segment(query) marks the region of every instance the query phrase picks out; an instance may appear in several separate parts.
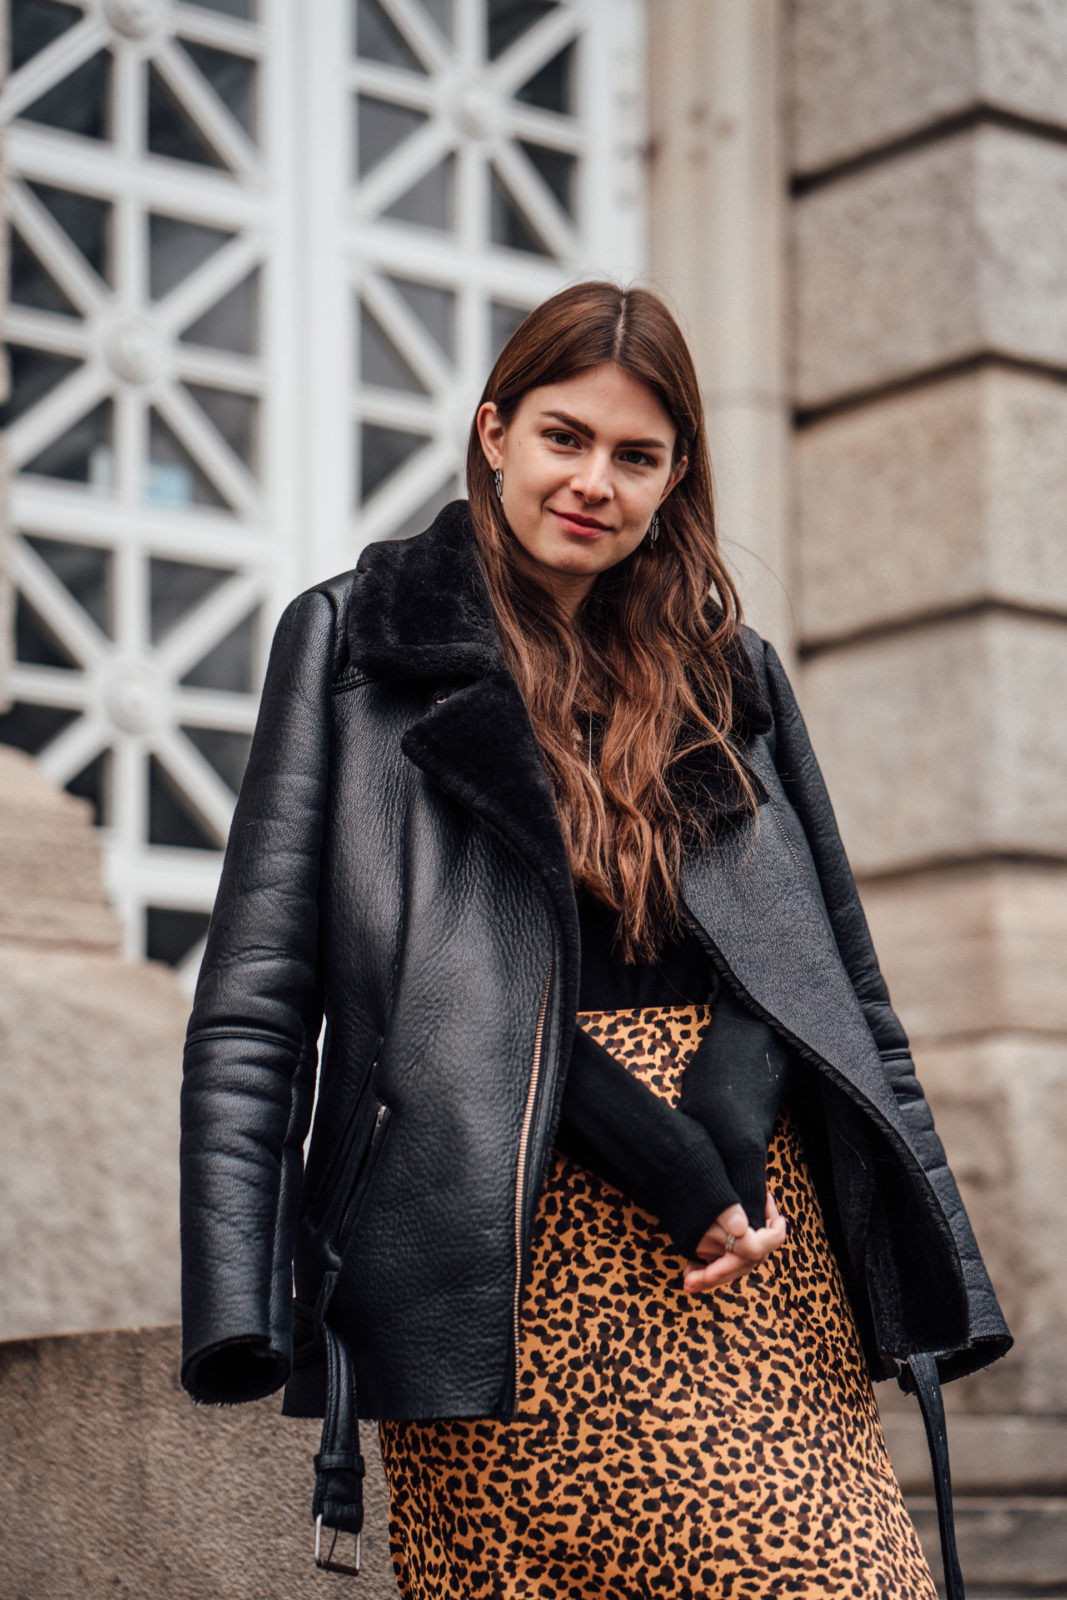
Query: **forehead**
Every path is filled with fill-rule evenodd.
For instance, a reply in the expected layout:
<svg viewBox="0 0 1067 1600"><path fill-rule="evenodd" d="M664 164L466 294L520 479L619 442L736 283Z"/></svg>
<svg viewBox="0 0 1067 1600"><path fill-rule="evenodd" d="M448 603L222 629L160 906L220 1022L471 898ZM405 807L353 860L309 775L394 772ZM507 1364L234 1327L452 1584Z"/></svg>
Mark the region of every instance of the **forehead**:
<svg viewBox="0 0 1067 1600"><path fill-rule="evenodd" d="M539 386L526 393L515 418L534 425L545 412L561 412L586 425L596 437L625 439L657 437L670 446L675 439L675 428L661 401L651 388L617 366L607 363L580 372L560 382Z"/></svg>

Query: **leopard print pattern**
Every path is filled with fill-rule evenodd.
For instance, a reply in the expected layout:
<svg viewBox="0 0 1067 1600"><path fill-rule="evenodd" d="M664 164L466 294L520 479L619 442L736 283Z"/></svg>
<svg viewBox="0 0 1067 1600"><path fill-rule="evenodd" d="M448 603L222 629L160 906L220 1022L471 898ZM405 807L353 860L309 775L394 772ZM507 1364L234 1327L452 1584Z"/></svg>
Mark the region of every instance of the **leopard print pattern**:
<svg viewBox="0 0 1067 1600"><path fill-rule="evenodd" d="M936 1600L936 1591L892 1472L858 1339L793 1121L783 1110L769 1152L768 1183L790 1228L784 1245L742 1280L699 1296L682 1291L683 1260L653 1217L581 1166L557 1154L538 1203L522 1311L517 1418L380 1423L380 1436L390 1493L392 1558L403 1600L714 1600L787 1596L866 1600ZM581 1014L580 1023L653 1091L677 1104L684 1065L712 1015L706 1006Z"/></svg>

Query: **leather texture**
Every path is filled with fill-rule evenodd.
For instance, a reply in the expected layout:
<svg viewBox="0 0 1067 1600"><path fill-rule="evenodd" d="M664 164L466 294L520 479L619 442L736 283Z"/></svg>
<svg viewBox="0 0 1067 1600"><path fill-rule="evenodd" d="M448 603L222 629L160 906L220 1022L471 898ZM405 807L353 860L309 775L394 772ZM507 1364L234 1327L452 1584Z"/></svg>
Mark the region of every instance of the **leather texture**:
<svg viewBox="0 0 1067 1600"><path fill-rule="evenodd" d="M503 664L464 502L453 504L417 539L368 548L357 568L296 598L279 623L190 1021L182 1099L183 1383L207 1401L249 1400L287 1381L286 1410L322 1414L327 1357L314 1312L327 1274L336 1273L326 1319L353 1365L361 1416L510 1415L514 1401L515 1319L534 1204L554 1139L577 1006L579 955L575 899L548 778L520 694ZM683 891L694 926L723 980L797 1052L809 1113L826 1153L822 1190L874 1376L894 1375L912 1352L934 1352L943 1377L974 1370L1011 1345L882 979L824 786L788 681L771 647L747 628L735 670L735 743L758 781L758 816L744 818L722 773L703 773L707 805L722 818L716 841L684 864ZM322 1018L326 1018L314 1126L304 1168Z"/></svg>

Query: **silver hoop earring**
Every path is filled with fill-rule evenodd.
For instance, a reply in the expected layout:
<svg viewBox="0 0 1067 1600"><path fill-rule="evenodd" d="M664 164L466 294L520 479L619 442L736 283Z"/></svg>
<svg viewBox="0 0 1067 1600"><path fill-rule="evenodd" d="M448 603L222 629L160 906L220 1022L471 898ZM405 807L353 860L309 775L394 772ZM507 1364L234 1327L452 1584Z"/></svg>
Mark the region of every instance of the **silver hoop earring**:
<svg viewBox="0 0 1067 1600"><path fill-rule="evenodd" d="M499 466L493 473L495 491L498 501L502 502L503 492L503 475L502 470Z"/></svg>
<svg viewBox="0 0 1067 1600"><path fill-rule="evenodd" d="M648 532L649 543L654 545L658 539L660 532L660 517L658 509L653 514L649 525Z"/></svg>

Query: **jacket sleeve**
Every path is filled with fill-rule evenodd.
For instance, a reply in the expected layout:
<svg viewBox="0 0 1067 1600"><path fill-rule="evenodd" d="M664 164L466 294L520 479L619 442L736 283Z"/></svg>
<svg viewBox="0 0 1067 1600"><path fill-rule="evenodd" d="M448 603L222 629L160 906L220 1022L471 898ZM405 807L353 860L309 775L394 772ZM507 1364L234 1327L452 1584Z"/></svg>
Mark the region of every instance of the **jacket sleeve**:
<svg viewBox="0 0 1067 1600"><path fill-rule="evenodd" d="M181 1107L182 1383L196 1399L219 1404L259 1398L285 1382L291 1366L291 1258L305 1138L310 1118L322 1006L317 961L318 879L328 765L328 701L334 637L333 605L325 594L312 591L292 602L279 623L271 652L251 753L235 812L186 1039Z"/></svg>
<svg viewBox="0 0 1067 1600"><path fill-rule="evenodd" d="M825 784L789 680L773 646L765 643L769 694L774 718L777 767L785 793L804 828L839 951L874 1038L904 1124L953 1231L968 1291L970 1330L967 1348L940 1356L941 1378L953 1378L979 1368L1007 1351L1011 1341L923 1091L915 1073L908 1037L892 1006Z"/></svg>

